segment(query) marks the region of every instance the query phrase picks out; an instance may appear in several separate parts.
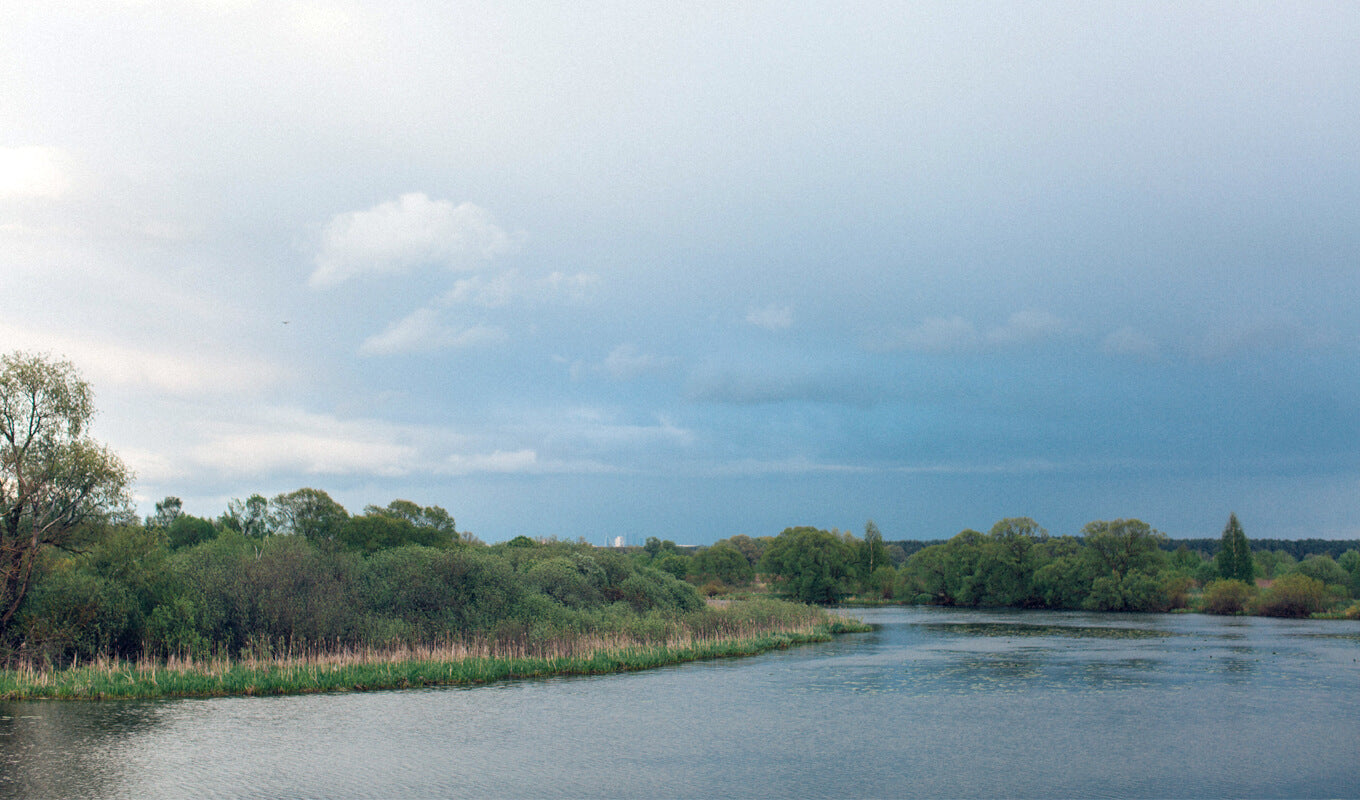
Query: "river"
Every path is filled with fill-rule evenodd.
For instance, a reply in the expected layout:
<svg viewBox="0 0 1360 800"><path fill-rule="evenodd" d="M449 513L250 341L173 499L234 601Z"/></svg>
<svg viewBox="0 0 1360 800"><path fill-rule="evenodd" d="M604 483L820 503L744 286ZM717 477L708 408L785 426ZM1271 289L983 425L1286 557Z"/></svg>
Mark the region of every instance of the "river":
<svg viewBox="0 0 1360 800"><path fill-rule="evenodd" d="M1360 622L884 607L852 612L876 626L874 632L750 658L687 664L643 673L520 682L481 687L284 697L153 701L0 703L0 796L145 798L718 797L1360 797Z"/></svg>

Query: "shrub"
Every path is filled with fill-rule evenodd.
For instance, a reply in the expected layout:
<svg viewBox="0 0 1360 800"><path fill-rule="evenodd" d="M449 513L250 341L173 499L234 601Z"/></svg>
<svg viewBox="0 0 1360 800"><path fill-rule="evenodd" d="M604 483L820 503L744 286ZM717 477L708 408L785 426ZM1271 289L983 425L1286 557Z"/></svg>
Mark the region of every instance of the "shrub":
<svg viewBox="0 0 1360 800"><path fill-rule="evenodd" d="M728 593L729 590L727 586L717 579L713 579L705 583L699 590L702 595L706 597L712 597Z"/></svg>
<svg viewBox="0 0 1360 800"><path fill-rule="evenodd" d="M1183 574L1174 573L1162 578L1162 587L1169 602L1169 607L1173 609L1185 609L1188 605L1190 589L1194 582L1192 578Z"/></svg>
<svg viewBox="0 0 1360 800"><path fill-rule="evenodd" d="M1245 612L1256 592L1255 587L1240 580L1229 579L1211 581L1205 588L1202 600L1202 610L1206 613L1224 615L1240 614Z"/></svg>
<svg viewBox="0 0 1360 800"><path fill-rule="evenodd" d="M1324 610L1332 604L1332 596L1323 583L1317 579L1295 572L1279 578L1261 594L1254 608L1255 613L1265 616L1286 617L1305 617Z"/></svg>
<svg viewBox="0 0 1360 800"><path fill-rule="evenodd" d="M1343 591L1347 591L1346 586L1349 582L1350 574L1327 554L1311 555L1296 565L1294 571L1315 579L1328 586L1336 586L1341 587Z"/></svg>

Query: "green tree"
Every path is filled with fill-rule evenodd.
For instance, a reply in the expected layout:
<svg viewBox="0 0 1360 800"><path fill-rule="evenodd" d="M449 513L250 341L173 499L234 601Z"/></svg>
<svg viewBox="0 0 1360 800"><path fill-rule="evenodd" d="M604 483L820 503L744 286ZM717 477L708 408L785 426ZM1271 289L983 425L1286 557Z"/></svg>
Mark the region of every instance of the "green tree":
<svg viewBox="0 0 1360 800"><path fill-rule="evenodd" d="M726 541L721 541L701 550L694 556L694 568L702 580L714 579L728 585L743 585L749 583L754 576L754 569L741 551Z"/></svg>
<svg viewBox="0 0 1360 800"><path fill-rule="evenodd" d="M343 507L322 490L311 488L302 488L290 493L277 495L270 502L270 514L277 533L299 535L314 543L333 542L339 538L349 515Z"/></svg>
<svg viewBox="0 0 1360 800"><path fill-rule="evenodd" d="M261 495L253 494L245 500L233 499L228 502L227 510L222 516L220 521L223 527L238 532L251 539L262 539L274 532L273 523L269 514L269 501Z"/></svg>
<svg viewBox="0 0 1360 800"><path fill-rule="evenodd" d="M162 500L156 503L154 515L148 518L146 522L147 527L155 527L168 529L182 513L182 502L179 497L168 496Z"/></svg>
<svg viewBox="0 0 1360 800"><path fill-rule="evenodd" d="M219 531L207 520L185 514L179 514L168 527L167 535L170 547L176 549L194 545L214 538Z"/></svg>
<svg viewBox="0 0 1360 800"><path fill-rule="evenodd" d="M1083 527L1083 541L1086 551L1100 572L1117 574L1122 577L1131 571L1136 570L1151 574L1157 571L1161 557L1159 546L1166 539L1165 535L1151 528L1148 524L1136 519L1122 519L1111 521L1094 521Z"/></svg>
<svg viewBox="0 0 1360 800"><path fill-rule="evenodd" d="M1222 534L1220 548L1215 559L1221 577L1226 580L1237 580L1249 584L1255 581L1255 566L1248 540L1234 513L1231 514Z"/></svg>
<svg viewBox="0 0 1360 800"><path fill-rule="evenodd" d="M1294 571L1320 581L1331 589L1349 594L1349 573L1328 555L1324 554L1315 554L1307 557L1295 566Z"/></svg>
<svg viewBox="0 0 1360 800"><path fill-rule="evenodd" d="M755 539L744 534L738 534L724 541L726 541L741 552L746 558L749 564L754 568L758 565L763 554L764 544L768 537L761 539Z"/></svg>
<svg viewBox="0 0 1360 800"><path fill-rule="evenodd" d="M0 633L4 632L26 596L40 558L49 549L79 550L84 536L116 514L128 514L130 473L118 457L87 435L87 426L95 411L90 385L80 378L72 364L22 352L0 356Z"/></svg>
<svg viewBox="0 0 1360 800"><path fill-rule="evenodd" d="M787 594L807 603L829 603L838 601L849 592L848 581L851 576L854 563L855 553L842 537L826 531L808 527L787 528L768 545L762 558L761 571L778 579Z"/></svg>
<svg viewBox="0 0 1360 800"><path fill-rule="evenodd" d="M393 501L385 508L370 505L365 508L365 514L390 517L405 520L418 530L452 542L458 541L458 536L453 519L446 510L438 506L422 507L411 501L398 499Z"/></svg>
<svg viewBox="0 0 1360 800"><path fill-rule="evenodd" d="M859 546L860 573L867 578L875 573L879 568L891 564L881 531L873 520L868 520L865 525L864 537Z"/></svg>
<svg viewBox="0 0 1360 800"><path fill-rule="evenodd" d="M1003 519L993 526L982 546L981 558L972 583L972 599L977 606L1034 606L1043 604L1033 590L1033 575L1037 566L1033 551L1035 546L1048 540L1048 533L1029 517Z"/></svg>

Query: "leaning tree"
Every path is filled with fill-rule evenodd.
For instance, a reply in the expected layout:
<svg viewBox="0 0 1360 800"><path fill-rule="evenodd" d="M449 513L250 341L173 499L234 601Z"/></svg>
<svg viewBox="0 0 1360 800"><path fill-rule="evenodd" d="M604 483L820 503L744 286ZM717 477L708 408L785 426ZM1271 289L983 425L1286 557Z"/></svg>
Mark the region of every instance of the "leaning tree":
<svg viewBox="0 0 1360 800"><path fill-rule="evenodd" d="M6 630L33 580L42 554L49 549L79 550L82 540L112 514L128 509L131 474L118 457L88 436L87 428L94 411L90 385L80 378L71 362L18 352L0 356L0 635Z"/></svg>

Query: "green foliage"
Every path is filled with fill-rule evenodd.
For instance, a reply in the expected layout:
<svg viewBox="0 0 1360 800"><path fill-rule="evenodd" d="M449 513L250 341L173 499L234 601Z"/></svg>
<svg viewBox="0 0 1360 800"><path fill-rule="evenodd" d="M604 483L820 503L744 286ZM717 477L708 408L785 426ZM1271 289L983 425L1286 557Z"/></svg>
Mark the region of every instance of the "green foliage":
<svg viewBox="0 0 1360 800"><path fill-rule="evenodd" d="M1334 598L1321 581L1298 572L1294 572L1277 579L1261 593L1253 609L1255 614L1277 617L1306 617L1325 610L1334 603Z"/></svg>
<svg viewBox="0 0 1360 800"><path fill-rule="evenodd" d="M898 573L889 562L888 564L877 567L864 583L866 597L888 600L894 599Z"/></svg>
<svg viewBox="0 0 1360 800"><path fill-rule="evenodd" d="M727 541L721 541L701 550L693 557L693 568L701 580L716 580L727 586L736 586L749 584L754 577L754 568L743 553Z"/></svg>
<svg viewBox="0 0 1360 800"><path fill-rule="evenodd" d="M1231 513L1223 532L1219 550L1215 558L1221 578L1240 581L1251 584L1255 578L1255 566L1249 543L1234 513Z"/></svg>
<svg viewBox="0 0 1360 800"><path fill-rule="evenodd" d="M1159 545L1166 540L1165 535L1153 529L1144 522L1134 519L1121 519L1112 521L1094 521L1083 527L1084 551L1098 572L1121 575L1136 571L1155 573L1162 564L1164 556Z"/></svg>
<svg viewBox="0 0 1360 800"><path fill-rule="evenodd" d="M1202 598L1202 609L1205 613L1223 615L1241 614L1246 612L1257 593L1256 587L1243 581L1234 579L1214 580L1205 586Z"/></svg>
<svg viewBox="0 0 1360 800"><path fill-rule="evenodd" d="M270 517L275 533L301 536L314 543L331 542L339 538L349 517L347 511L324 491L312 488L302 488L293 492L278 495L270 501Z"/></svg>
<svg viewBox="0 0 1360 800"><path fill-rule="evenodd" d="M1335 587L1335 591L1344 592L1348 597L1350 594L1349 585L1351 574L1328 555L1314 555L1306 558L1295 566L1294 571L1315 579L1329 587Z"/></svg>
<svg viewBox="0 0 1360 800"><path fill-rule="evenodd" d="M865 534L863 540L857 544L857 562L858 572L862 578L862 586L867 589L869 584L868 580L878 569L891 563L883 537L877 525L872 519L865 523Z"/></svg>
<svg viewBox="0 0 1360 800"><path fill-rule="evenodd" d="M773 577L785 594L807 603L834 603L849 594L855 551L843 538L829 532L808 527L786 528L765 550L761 563L761 571Z"/></svg>
<svg viewBox="0 0 1360 800"><path fill-rule="evenodd" d="M0 639L4 636L36 576L39 563L51 549L77 550L102 530L105 523L128 509L130 473L119 458L85 434L94 409L91 387L80 378L72 364L22 352L0 355Z"/></svg>
<svg viewBox="0 0 1360 800"><path fill-rule="evenodd" d="M182 513L182 502L180 498L172 496L168 496L155 504L155 514L146 521L146 527L169 528Z"/></svg>
<svg viewBox="0 0 1360 800"><path fill-rule="evenodd" d="M269 513L269 501L261 495L253 494L244 501L236 499L229 501L226 511L219 520L225 529L232 530L254 539L260 539L274 533L274 524Z"/></svg>
<svg viewBox="0 0 1360 800"><path fill-rule="evenodd" d="M429 546L440 546L458 541L458 536L453 519L446 510L438 506L422 507L411 501L397 499L384 508L371 505L365 508L365 515L383 517L400 520L408 524L418 532L418 541L411 541Z"/></svg>
<svg viewBox="0 0 1360 800"><path fill-rule="evenodd" d="M1347 573L1346 586L1351 597L1360 598L1360 551L1352 549L1344 552L1339 558L1337 562Z"/></svg>
<svg viewBox="0 0 1360 800"><path fill-rule="evenodd" d="M746 558L753 569L759 564L766 544L773 537L764 537L757 539L743 534L734 536L720 542L725 542L740 551Z"/></svg>
<svg viewBox="0 0 1360 800"><path fill-rule="evenodd" d="M189 515L180 514L168 525L167 536L170 547L176 549L196 545L216 537L219 532L210 521Z"/></svg>
<svg viewBox="0 0 1360 800"><path fill-rule="evenodd" d="M554 557L534 562L525 573L525 577L532 586L554 600L570 608L585 608L599 605L603 600L602 586L604 575L603 570L589 558Z"/></svg>
<svg viewBox="0 0 1360 800"><path fill-rule="evenodd" d="M414 524L408 517L379 512L348 518L341 527L338 540L346 548L371 554L383 549L389 549L409 545L419 545L428 547L445 548L453 546L457 539L447 531L434 527Z"/></svg>
<svg viewBox="0 0 1360 800"><path fill-rule="evenodd" d="M1261 550L1253 553L1253 558L1256 569L1256 574L1267 579L1273 579L1289 572L1296 563L1296 558L1286 551L1278 550Z"/></svg>
<svg viewBox="0 0 1360 800"><path fill-rule="evenodd" d="M1155 577L1139 570L1132 570L1122 576L1117 573L1099 576L1093 580L1091 590L1083 605L1089 610L1112 611L1162 612L1171 609L1171 601L1165 586Z"/></svg>

